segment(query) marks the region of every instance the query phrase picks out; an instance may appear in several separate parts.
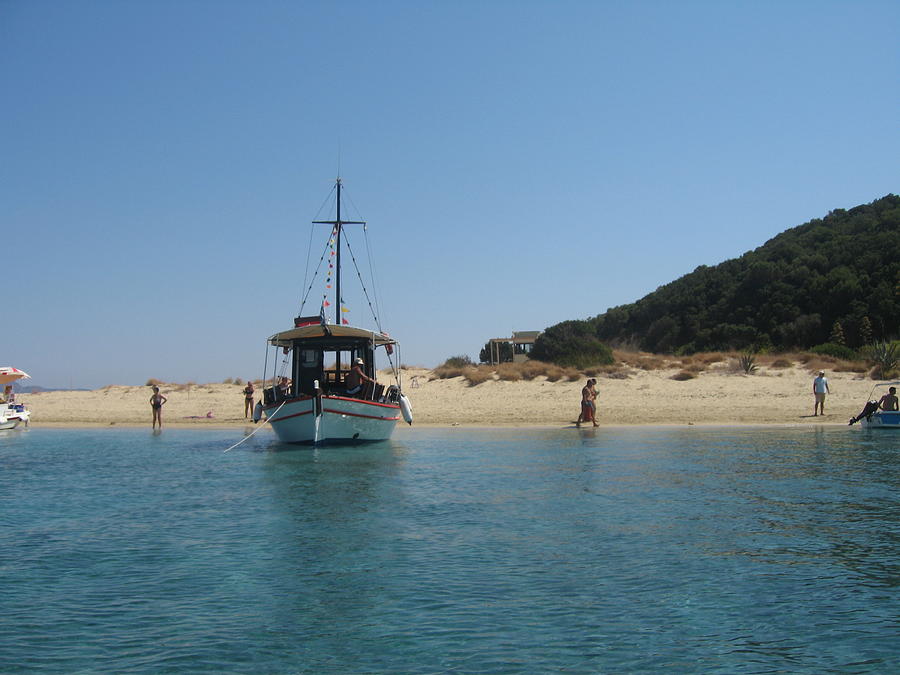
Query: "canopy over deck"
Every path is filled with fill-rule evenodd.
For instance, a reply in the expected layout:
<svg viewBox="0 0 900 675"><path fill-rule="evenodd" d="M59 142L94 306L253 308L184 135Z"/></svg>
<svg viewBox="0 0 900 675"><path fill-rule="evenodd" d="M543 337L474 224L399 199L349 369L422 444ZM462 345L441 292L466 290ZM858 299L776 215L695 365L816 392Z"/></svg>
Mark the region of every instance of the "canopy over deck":
<svg viewBox="0 0 900 675"><path fill-rule="evenodd" d="M299 327L277 333L267 339L270 345L278 347L291 347L296 340L323 338L352 338L374 342L375 346L391 345L397 344L395 340L386 334L345 325L316 324Z"/></svg>

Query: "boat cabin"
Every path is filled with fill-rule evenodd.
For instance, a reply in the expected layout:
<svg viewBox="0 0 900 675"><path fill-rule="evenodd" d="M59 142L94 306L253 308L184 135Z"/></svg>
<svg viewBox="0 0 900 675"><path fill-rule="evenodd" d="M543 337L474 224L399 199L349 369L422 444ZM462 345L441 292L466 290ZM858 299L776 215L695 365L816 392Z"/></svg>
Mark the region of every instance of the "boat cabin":
<svg viewBox="0 0 900 675"><path fill-rule="evenodd" d="M314 317L316 324L308 323L269 337L269 345L278 348L286 356L290 355L290 375L273 379L274 385L263 390L263 401L265 405L290 398L311 397L319 393L328 396L346 397L374 401L382 401L392 396L394 392L386 392L383 384L372 385L366 382L360 391L355 391L349 376L358 359L363 360L362 371L369 378L375 379L375 352L380 346L392 353L395 342L384 334L348 326L331 325L319 323L319 317ZM301 316L294 323L302 323Z"/></svg>

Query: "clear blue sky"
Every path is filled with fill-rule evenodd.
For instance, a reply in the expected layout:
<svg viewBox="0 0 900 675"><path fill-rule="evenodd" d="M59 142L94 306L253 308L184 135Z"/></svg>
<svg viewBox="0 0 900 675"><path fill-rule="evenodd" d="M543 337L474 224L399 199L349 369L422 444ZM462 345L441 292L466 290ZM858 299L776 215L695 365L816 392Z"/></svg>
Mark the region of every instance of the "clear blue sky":
<svg viewBox="0 0 900 675"><path fill-rule="evenodd" d="M900 3L893 1L668 2L398 1L367 2L0 0L0 219L5 297L0 334L0 363L30 371L36 384L53 387L142 384L148 379L206 382L261 375L266 336L288 326L299 305L311 226L339 170L359 215L369 221L384 328L401 340L404 364L433 366L456 354L476 355L488 338L598 314L638 298L699 266L737 257L793 225L900 190L900 47ZM357 303L350 318L365 325L368 317Z"/></svg>

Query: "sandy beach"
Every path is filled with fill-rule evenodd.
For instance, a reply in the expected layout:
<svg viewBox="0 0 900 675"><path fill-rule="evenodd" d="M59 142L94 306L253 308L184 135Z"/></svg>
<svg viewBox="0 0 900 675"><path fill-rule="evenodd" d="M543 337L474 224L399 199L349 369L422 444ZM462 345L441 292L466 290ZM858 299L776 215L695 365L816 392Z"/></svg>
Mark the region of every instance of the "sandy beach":
<svg viewBox="0 0 900 675"><path fill-rule="evenodd" d="M713 367L686 381L671 379L680 369L632 370L613 378L598 376L598 421L601 425L844 424L861 409L875 382L860 373L827 371L831 392L826 401L826 416L813 417L812 373L802 365L787 368L762 368L750 375ZM543 377L528 381L489 380L473 387L462 377L439 379L428 369L404 369L404 388L412 403L416 425L455 426L566 426L578 416L581 387L586 379L552 382ZM150 425L149 386L111 386L91 391L59 391L17 395L32 411L32 425L63 426ZM162 412L165 425L244 426L242 385L217 383L197 385L161 384L161 392L169 399Z"/></svg>

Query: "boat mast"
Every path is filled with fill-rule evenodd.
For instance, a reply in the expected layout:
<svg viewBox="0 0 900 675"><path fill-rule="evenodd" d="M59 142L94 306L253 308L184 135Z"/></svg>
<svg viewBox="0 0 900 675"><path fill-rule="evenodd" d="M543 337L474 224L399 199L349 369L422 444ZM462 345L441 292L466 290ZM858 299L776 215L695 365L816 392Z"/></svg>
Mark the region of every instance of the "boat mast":
<svg viewBox="0 0 900 675"><path fill-rule="evenodd" d="M336 188L337 192L336 201L336 288L335 311L335 325L341 325L341 240L342 227L341 216L341 196L342 182L339 176L336 180Z"/></svg>
<svg viewBox="0 0 900 675"><path fill-rule="evenodd" d="M345 224L358 224L365 225L365 221L343 221L341 218L341 201L342 179L339 177L336 178L336 220L332 221L312 221L318 224L329 224L333 226L335 234L336 253L335 270L335 325L341 325L342 298L341 297L341 244L342 226Z"/></svg>

